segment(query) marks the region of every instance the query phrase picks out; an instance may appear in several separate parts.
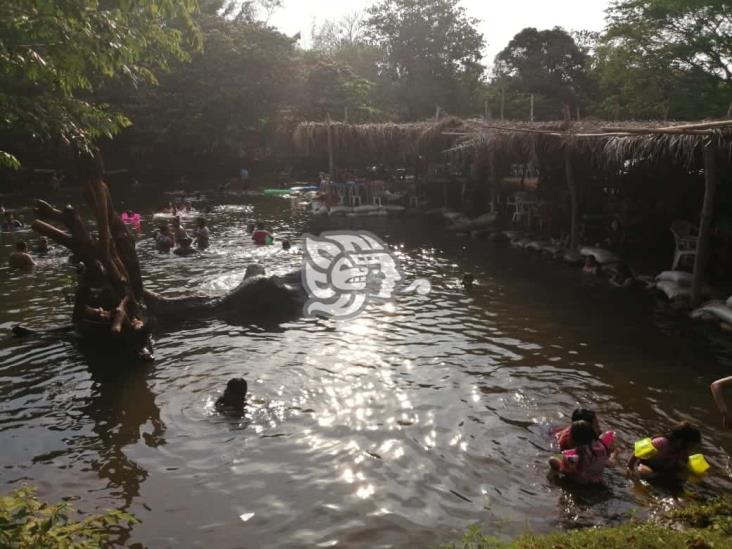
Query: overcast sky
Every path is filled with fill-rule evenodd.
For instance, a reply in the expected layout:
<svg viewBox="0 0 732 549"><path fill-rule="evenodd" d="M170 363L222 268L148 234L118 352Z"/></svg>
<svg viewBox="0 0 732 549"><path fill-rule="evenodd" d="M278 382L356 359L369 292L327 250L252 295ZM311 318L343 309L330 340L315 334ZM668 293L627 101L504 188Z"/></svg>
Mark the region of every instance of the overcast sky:
<svg viewBox="0 0 732 549"><path fill-rule="evenodd" d="M470 15L480 20L479 28L488 43L486 54L486 63L490 64L497 53L504 48L513 36L522 29L529 26L543 29L561 26L568 30L601 30L604 25L604 12L610 0L463 0L462 4ZM344 15L361 10L373 3L373 0L284 0L284 6L271 18L271 23L290 36L300 32L305 40L304 45L308 45L313 21L321 22L327 19L338 19Z"/></svg>

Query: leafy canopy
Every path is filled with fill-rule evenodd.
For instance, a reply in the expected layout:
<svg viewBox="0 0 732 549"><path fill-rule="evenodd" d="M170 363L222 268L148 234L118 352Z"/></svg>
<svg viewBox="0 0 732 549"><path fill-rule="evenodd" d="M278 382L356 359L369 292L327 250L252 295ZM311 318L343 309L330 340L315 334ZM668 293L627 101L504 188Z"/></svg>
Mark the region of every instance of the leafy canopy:
<svg viewBox="0 0 732 549"><path fill-rule="evenodd" d="M732 4L727 0L615 0L607 12L609 22L605 39L619 45L623 45L641 57L655 57L670 66L683 69L694 68L730 82L732 81Z"/></svg>
<svg viewBox="0 0 732 549"><path fill-rule="evenodd" d="M580 105L591 92L591 83L586 71L589 61L587 54L579 48L572 36L558 26L553 29L540 31L534 28L526 28L515 35L506 48L497 55L495 62L495 71L497 78L508 80L517 88L527 93L538 93L572 107Z"/></svg>
<svg viewBox="0 0 732 549"><path fill-rule="evenodd" d="M470 109L471 94L479 87L484 68L481 64L484 41L482 34L476 29L477 20L467 16L464 8L459 5L459 0L383 0L369 8L365 37L383 53L380 63L381 76L393 82L398 103L403 109L403 115L410 118L421 118L434 112L436 105L456 114Z"/></svg>
<svg viewBox="0 0 732 549"><path fill-rule="evenodd" d="M111 136L129 123L128 119L107 105L94 101L92 94L104 82L117 76L136 84L156 81L155 71L168 68L170 58L187 59L188 50L200 47L200 37L193 18L198 6L197 0L3 0L0 5L0 132L7 136L29 137L42 140L60 139L84 149L101 136ZM17 159L0 149L0 163L18 167Z"/></svg>

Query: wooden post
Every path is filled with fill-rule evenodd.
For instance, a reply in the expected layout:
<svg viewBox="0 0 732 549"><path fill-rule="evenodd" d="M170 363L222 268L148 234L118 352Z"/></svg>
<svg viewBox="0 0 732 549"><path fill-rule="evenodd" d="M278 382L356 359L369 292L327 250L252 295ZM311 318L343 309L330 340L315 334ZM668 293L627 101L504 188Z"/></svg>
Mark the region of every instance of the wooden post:
<svg viewBox="0 0 732 549"><path fill-rule="evenodd" d="M534 120L534 93L530 94L530 121L533 122Z"/></svg>
<svg viewBox="0 0 732 549"><path fill-rule="evenodd" d="M490 196L490 212L492 213L497 210L497 203L498 191L496 178L495 157L495 151L491 148L489 155L489 174Z"/></svg>
<svg viewBox="0 0 732 549"><path fill-rule="evenodd" d="M502 85L501 89L501 93L500 114L500 118L502 122L504 119L505 97L505 89Z"/></svg>
<svg viewBox="0 0 732 549"><path fill-rule="evenodd" d="M709 255L709 242L714 209L717 181L716 158L716 145L712 142L708 142L704 147L705 192L701 214L693 274L691 304L693 308L699 306L702 298L702 288Z"/></svg>
<svg viewBox="0 0 732 549"><path fill-rule="evenodd" d="M334 157L333 144L330 113L328 113L326 118L327 132L327 141L329 160L329 175L332 182L334 179Z"/></svg>
<svg viewBox="0 0 732 549"><path fill-rule="evenodd" d="M578 243L579 208L576 185L571 158L571 151L568 145L565 145L564 153L565 165L565 172L571 200L571 218L570 241L570 250L576 250Z"/></svg>

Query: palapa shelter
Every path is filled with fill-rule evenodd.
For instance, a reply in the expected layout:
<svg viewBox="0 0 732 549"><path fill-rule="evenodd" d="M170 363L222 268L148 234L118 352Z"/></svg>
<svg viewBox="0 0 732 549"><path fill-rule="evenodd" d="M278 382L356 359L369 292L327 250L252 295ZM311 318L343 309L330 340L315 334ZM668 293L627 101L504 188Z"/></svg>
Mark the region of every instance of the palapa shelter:
<svg viewBox="0 0 732 549"><path fill-rule="evenodd" d="M492 188L497 184L496 157L524 160L550 155L562 160L571 202L570 246L576 247L578 238L579 206L574 166L579 158L589 158L608 169L617 169L629 162L666 161L687 169L702 168L705 178L705 190L694 269L692 300L696 305L700 299L702 280L709 253L709 240L718 175L717 160L724 152L728 159L732 154L732 120L673 123L656 121L642 122L611 122L589 119L579 121L527 122L445 118L426 122L354 125L330 122L300 124L295 131L294 138L297 148L309 154L328 151L332 174L334 157L341 155L345 158L360 156L390 157L419 154L433 156L444 153L458 159L487 164Z"/></svg>
<svg viewBox="0 0 732 549"><path fill-rule="evenodd" d="M294 143L297 149L306 155L329 154L329 168L332 175L335 162L347 162L402 161L407 157L421 155L433 157L440 157L455 144L455 139L451 132L465 131L464 120L448 117L439 120L405 123L375 123L354 125L327 120L323 122L305 122L298 125L293 134Z"/></svg>

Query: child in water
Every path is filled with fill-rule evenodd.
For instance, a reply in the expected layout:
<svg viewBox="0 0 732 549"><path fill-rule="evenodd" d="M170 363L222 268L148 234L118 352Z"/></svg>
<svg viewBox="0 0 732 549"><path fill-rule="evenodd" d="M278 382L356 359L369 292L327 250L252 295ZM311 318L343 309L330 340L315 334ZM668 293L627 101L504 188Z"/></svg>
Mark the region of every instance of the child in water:
<svg viewBox="0 0 732 549"><path fill-rule="evenodd" d="M158 252L163 253L169 253L175 245L175 240L168 224L161 225L157 234L155 238Z"/></svg>
<svg viewBox="0 0 732 549"><path fill-rule="evenodd" d="M582 271L583 273L594 276L600 276L601 268L594 255L587 255L585 261Z"/></svg>
<svg viewBox="0 0 732 549"><path fill-rule="evenodd" d="M205 218L199 217L197 220L197 226L194 231L194 233L196 244L199 250L203 250L209 247L210 239L210 232L207 226L207 222Z"/></svg>
<svg viewBox="0 0 732 549"><path fill-rule="evenodd" d="M560 454L549 459L549 463L552 469L566 478L582 484L599 484L603 482L603 472L610 462L614 443L614 436L611 432L599 438L594 427L588 420L573 421L570 430L571 438L576 448L565 450Z"/></svg>
<svg viewBox="0 0 732 549"><path fill-rule="evenodd" d="M192 240L187 236L178 241L178 247L172 252L175 254L183 257L197 254L199 252L192 247Z"/></svg>
<svg viewBox="0 0 732 549"><path fill-rule="evenodd" d="M601 431L598 418L595 411L583 408L576 408L573 412L571 418L572 423L579 421L586 421L592 425L597 437L601 436ZM557 441L560 451L574 449L576 445L571 433L571 425L570 425L558 431L554 435Z"/></svg>
<svg viewBox="0 0 732 549"><path fill-rule="evenodd" d="M252 234L252 239L256 245L260 246L270 244L272 239L271 233L264 229L264 223L258 222L256 225L256 230Z"/></svg>
<svg viewBox="0 0 732 549"><path fill-rule="evenodd" d="M652 437L653 454L644 458L639 458L634 454L630 459L627 465L628 469L642 478L649 479L662 477L679 480L683 479L686 475L689 457L692 453L701 443L701 433L698 429L687 422L680 422L673 426L666 435Z"/></svg>

